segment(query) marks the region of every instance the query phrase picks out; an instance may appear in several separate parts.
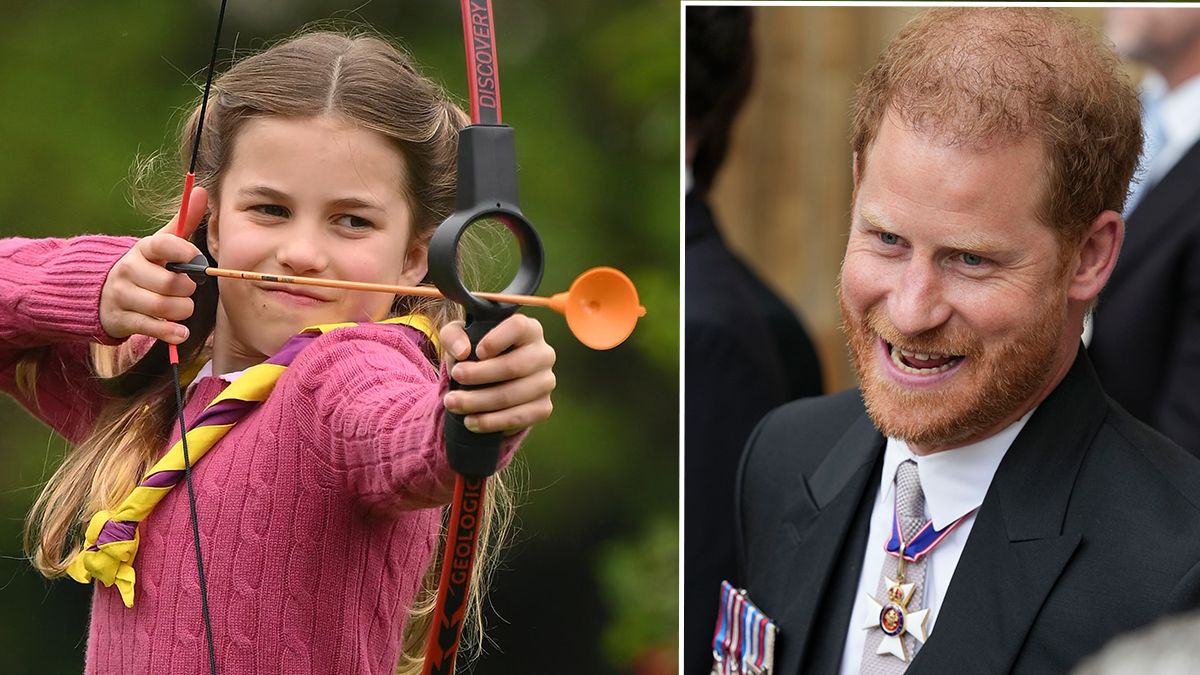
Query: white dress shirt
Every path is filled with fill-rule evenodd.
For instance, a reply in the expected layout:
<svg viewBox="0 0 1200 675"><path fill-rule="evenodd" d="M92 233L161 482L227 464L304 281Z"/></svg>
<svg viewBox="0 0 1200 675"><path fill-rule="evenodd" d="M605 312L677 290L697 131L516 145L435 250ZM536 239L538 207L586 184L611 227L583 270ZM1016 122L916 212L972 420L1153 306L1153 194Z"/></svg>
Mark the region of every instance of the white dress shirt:
<svg viewBox="0 0 1200 675"><path fill-rule="evenodd" d="M920 604L914 599L909 609L930 609L926 625L933 632L939 609L975 520L975 511L982 503L999 464L1013 441L1034 412L1030 412L993 436L973 444L924 456L914 455L904 441L888 438L884 455L880 486L872 509L868 539L854 605L847 630L840 670L841 675L858 675L867 631L861 627L874 610L867 596L876 596L885 555L884 547L891 535L894 498L894 483L897 467L905 460L915 460L926 501L926 516L932 519L935 529L941 530L963 516L968 516L927 555L924 603Z"/></svg>

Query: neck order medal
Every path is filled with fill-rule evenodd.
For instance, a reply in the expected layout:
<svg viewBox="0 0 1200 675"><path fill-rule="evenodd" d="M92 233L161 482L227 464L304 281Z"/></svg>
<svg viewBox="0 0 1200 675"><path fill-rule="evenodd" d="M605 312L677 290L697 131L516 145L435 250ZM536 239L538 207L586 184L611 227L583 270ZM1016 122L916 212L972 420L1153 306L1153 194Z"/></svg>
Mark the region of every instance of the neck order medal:
<svg viewBox="0 0 1200 675"><path fill-rule="evenodd" d="M936 530L931 520L925 522L908 542L904 541L897 513L893 510L892 531L889 540L885 545L885 554L897 558L896 578L885 577L884 599L880 600L867 593L872 609L862 627L868 629L879 628L884 634L877 649L876 654L892 654L906 663L909 659L903 639L906 633L924 645L929 635L926 626L929 609L909 610L908 606L916 590L917 583L906 583L905 572L908 561L915 563L928 554L950 534L970 513L959 518L942 530Z"/></svg>
<svg viewBox="0 0 1200 675"><path fill-rule="evenodd" d="M898 581L886 576L886 586L885 597L882 602L868 594L867 596L875 611L869 614L863 629L879 628L884 634L877 651L878 654L891 654L905 662L909 660L904 646L903 637L906 633L923 643L927 640L928 635L925 625L929 610L925 609L910 611L907 606L911 599L915 588L914 583L903 583L903 557L901 557L901 566Z"/></svg>

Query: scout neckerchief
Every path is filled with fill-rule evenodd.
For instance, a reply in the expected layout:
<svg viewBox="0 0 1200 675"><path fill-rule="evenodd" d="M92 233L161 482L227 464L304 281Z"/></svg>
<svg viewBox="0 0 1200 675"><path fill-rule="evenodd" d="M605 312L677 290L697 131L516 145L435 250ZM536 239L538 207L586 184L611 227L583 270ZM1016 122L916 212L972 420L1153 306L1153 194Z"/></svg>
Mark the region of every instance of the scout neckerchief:
<svg viewBox="0 0 1200 675"><path fill-rule="evenodd" d="M138 525L184 477L183 439L179 439L158 462L145 473L142 480L120 504L111 510L101 510L92 517L86 532L84 547L67 568L67 573L79 583L88 583L95 578L106 586L116 585L126 607L133 607L135 576L133 562L139 545ZM250 367L215 398L193 422L186 435L191 451L191 464L196 464L240 420L265 400L288 365L314 339L332 330L358 325L354 322L312 326L290 338L280 350L263 363ZM386 320L381 323L405 325L418 330L436 346L436 338L430 319L420 315L409 315Z"/></svg>
<svg viewBox="0 0 1200 675"><path fill-rule="evenodd" d="M960 524L976 510L973 509L940 530L935 529L931 520L927 521L907 543L903 538L894 501L891 535L885 546L885 554L898 559L896 580L886 576L886 589L882 601L868 594L872 607L863 625L865 629L877 628L885 632L880 644L880 653L890 653L907 662L902 638L906 633L923 643L927 640L928 632L925 625L930 610L926 608L918 610L909 609L908 605L914 594L916 583L906 583L905 570L907 562L916 562L929 554Z"/></svg>

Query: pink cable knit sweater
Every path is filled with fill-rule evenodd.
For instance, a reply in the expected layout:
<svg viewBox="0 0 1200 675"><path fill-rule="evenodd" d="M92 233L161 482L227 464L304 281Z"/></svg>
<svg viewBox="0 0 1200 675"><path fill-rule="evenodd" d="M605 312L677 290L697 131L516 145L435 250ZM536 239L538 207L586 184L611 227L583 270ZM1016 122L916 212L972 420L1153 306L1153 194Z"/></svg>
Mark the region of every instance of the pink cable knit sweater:
<svg viewBox="0 0 1200 675"><path fill-rule="evenodd" d="M392 673L398 659L402 626L431 559L440 529L440 508L452 494L453 474L445 464L441 428L446 382L398 326L364 326L336 331L317 339L297 357L266 402L239 423L193 470L218 667L221 673ZM86 364L89 341L111 342L98 323L99 294L109 269L135 240L128 238L89 236L68 240L0 239L0 387L66 438L77 441L89 432L104 399ZM95 585L85 672L109 674L208 672L186 489L182 485L166 497L140 527L135 607L126 609L116 588ZM48 345L51 351L39 364L36 399L21 395L14 382L15 365L28 349ZM184 409L189 423L226 385L216 377L198 380ZM505 447L507 458L516 447L515 439Z"/></svg>

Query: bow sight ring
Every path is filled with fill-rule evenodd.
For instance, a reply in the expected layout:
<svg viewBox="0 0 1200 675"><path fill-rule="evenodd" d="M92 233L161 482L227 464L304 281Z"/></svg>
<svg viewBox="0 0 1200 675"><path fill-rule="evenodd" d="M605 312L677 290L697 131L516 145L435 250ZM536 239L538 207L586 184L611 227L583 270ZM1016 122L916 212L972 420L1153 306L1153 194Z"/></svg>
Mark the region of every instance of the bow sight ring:
<svg viewBox="0 0 1200 675"><path fill-rule="evenodd" d="M463 235L473 224L489 218L500 219L517 240L521 256L519 267L514 277L502 293L528 295L534 294L542 279L544 264L542 244L535 230L518 206L514 136L512 128L505 125L472 125L461 130L459 139L456 211L436 229L428 249L429 279L451 300L464 306L469 320L502 320L515 311L516 305L480 299L467 289L459 273L458 247Z"/></svg>

